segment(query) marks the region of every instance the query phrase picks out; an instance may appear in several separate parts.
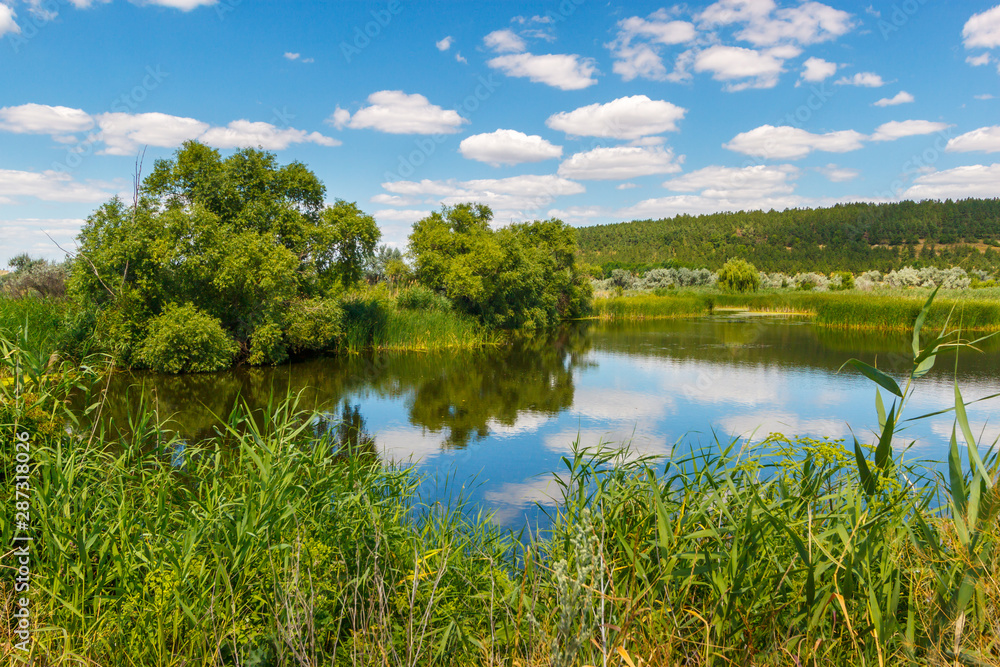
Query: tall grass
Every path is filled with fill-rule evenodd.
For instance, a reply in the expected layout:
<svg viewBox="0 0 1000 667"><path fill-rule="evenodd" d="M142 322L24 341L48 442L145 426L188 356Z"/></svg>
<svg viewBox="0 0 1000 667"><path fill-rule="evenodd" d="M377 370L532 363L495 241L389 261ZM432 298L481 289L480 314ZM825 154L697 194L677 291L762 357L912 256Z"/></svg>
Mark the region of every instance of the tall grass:
<svg viewBox="0 0 1000 667"><path fill-rule="evenodd" d="M349 353L357 353L363 350L403 350L422 351L452 348L475 348L499 343L500 336L497 332L489 331L474 319L450 310L415 310L399 308L376 301L357 301L344 304L346 313L342 348Z"/></svg>
<svg viewBox="0 0 1000 667"><path fill-rule="evenodd" d="M1000 660L1000 566L996 456L980 449L965 415L965 400L955 386L955 427L945 477L904 462L896 440L914 384L959 336L939 335L921 348L920 330L931 306L927 303L915 327L913 367L905 385L856 359L847 363L877 383L875 408L882 428L870 446L772 436L756 449L735 441L661 460L633 456L624 448L575 449L554 479L562 490L548 529L520 540L462 504L424 504L414 495L419 481L412 471L382 466L365 439L341 440L289 397L256 414L237 404L212 439L185 444L161 427L153 405L135 407L128 436L80 432L66 413L66 392L93 385L86 377L49 364L23 344L3 346L0 435L3 439L0 532L9 545L13 532L13 431L30 431L33 635L30 655L16 651L10 612L0 628L0 645L11 663L42 665L630 665L997 664ZM0 585L8 612L17 597L7 576Z"/></svg>
<svg viewBox="0 0 1000 667"><path fill-rule="evenodd" d="M650 294L606 297L595 298L593 305L593 316L602 320L627 320L660 319L701 315L709 313L712 308L712 299L704 295L681 292L675 295L663 296Z"/></svg>

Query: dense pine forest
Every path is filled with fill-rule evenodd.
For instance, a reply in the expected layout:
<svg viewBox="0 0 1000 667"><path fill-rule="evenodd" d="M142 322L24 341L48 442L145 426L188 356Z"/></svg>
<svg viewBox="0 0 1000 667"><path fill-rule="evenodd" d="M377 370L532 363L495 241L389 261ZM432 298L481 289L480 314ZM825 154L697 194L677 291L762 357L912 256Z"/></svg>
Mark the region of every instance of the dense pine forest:
<svg viewBox="0 0 1000 667"><path fill-rule="evenodd" d="M872 204L866 203L839 204L830 208L737 212L628 222L580 228L577 235L582 261L602 268L607 276L615 267L636 270L670 266L719 269L730 257L743 257L765 272L838 271L860 272L872 269L887 271L907 265L996 269L1000 263L1000 198Z"/></svg>

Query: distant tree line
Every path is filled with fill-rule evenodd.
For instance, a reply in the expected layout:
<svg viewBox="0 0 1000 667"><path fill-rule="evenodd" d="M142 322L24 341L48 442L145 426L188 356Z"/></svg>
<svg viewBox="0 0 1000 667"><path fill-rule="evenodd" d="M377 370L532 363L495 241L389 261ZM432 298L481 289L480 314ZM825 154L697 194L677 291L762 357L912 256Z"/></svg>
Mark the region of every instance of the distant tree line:
<svg viewBox="0 0 1000 667"><path fill-rule="evenodd" d="M861 272L876 269L886 272L906 266L962 267L994 271L1000 264L1000 199L948 200L942 201L840 204L827 208L737 212L618 223L579 228L577 236L581 261L599 268L598 275L607 278L615 268L638 272L659 268L686 267L718 269L733 256L747 260L765 272L839 271Z"/></svg>

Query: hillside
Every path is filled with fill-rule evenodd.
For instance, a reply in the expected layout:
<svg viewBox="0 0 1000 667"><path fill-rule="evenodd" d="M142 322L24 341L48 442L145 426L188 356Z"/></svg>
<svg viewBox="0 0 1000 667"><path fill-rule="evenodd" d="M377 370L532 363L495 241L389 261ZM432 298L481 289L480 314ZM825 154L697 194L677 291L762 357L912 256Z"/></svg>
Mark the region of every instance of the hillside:
<svg viewBox="0 0 1000 667"><path fill-rule="evenodd" d="M628 222L579 228L577 237L582 261L605 269L622 268L641 269L667 265L717 269L730 257L744 257L762 270L783 272L848 270L854 272L876 269L886 271L907 265L960 266L994 271L1000 266L1000 199L968 199L877 204L861 203L841 204L828 208L737 212Z"/></svg>

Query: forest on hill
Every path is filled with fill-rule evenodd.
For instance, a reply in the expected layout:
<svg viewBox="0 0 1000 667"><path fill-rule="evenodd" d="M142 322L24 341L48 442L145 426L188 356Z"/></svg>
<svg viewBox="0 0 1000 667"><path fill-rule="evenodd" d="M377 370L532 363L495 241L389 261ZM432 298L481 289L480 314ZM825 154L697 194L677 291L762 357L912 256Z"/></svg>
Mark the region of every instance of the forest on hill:
<svg viewBox="0 0 1000 667"><path fill-rule="evenodd" d="M762 271L793 273L803 271L850 271L856 273L874 269L888 271L906 266L962 267L995 270L1000 263L1000 199L967 199L938 201L839 204L829 208L734 212L693 216L681 215L667 219L635 221L579 228L577 236L581 261L601 268L606 276L616 267L637 271L660 267L719 268L731 257L747 259Z"/></svg>

